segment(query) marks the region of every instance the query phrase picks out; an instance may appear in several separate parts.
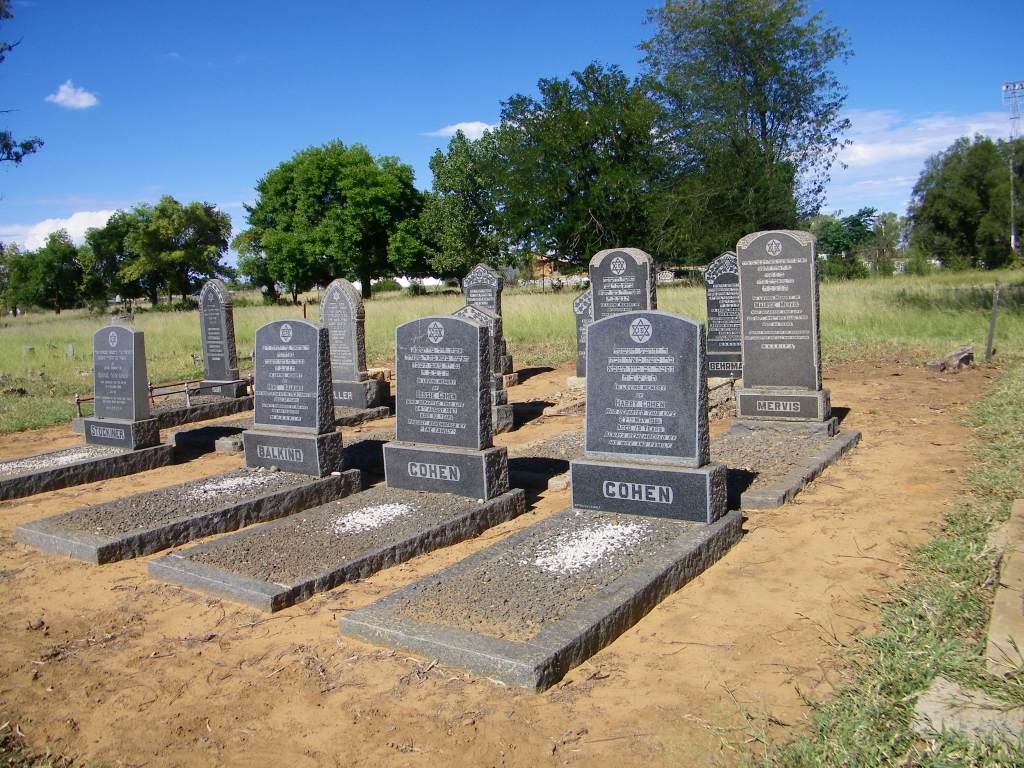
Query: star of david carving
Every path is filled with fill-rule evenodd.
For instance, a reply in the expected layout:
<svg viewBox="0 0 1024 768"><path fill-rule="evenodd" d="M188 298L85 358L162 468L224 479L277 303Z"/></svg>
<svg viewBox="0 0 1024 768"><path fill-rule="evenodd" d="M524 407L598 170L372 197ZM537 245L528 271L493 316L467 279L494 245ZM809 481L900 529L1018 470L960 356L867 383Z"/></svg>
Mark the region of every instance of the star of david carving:
<svg viewBox="0 0 1024 768"><path fill-rule="evenodd" d="M636 343L645 343L651 339L652 335L652 327L649 321L644 318L638 318L630 324L630 336Z"/></svg>

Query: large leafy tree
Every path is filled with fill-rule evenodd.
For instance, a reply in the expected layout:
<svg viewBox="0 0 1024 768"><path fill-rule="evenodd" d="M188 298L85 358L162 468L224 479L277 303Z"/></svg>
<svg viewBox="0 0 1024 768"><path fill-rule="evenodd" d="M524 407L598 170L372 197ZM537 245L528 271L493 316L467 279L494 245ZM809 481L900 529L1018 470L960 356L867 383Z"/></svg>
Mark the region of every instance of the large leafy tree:
<svg viewBox="0 0 1024 768"><path fill-rule="evenodd" d="M655 93L666 109L665 136L681 169L697 175L667 198L662 235L674 247L711 247L688 233L704 226L729 238L712 246L720 249L746 230L796 225L798 217L815 213L822 201L825 184L849 123L841 114L846 92L832 68L835 61L844 61L850 53L844 32L829 24L821 13L810 15L804 0L669 0L648 13L656 30L641 46Z"/></svg>
<svg viewBox="0 0 1024 768"><path fill-rule="evenodd" d="M977 136L973 140L963 136L945 150L928 159L913 191L909 212L911 224L911 242L915 249L941 261L946 266L957 268L972 267L994 268L1011 263L1014 257L1010 248L1010 162L1013 157L1014 190L1017 197L1015 214L1018 232L1024 231L1024 214L1021 191L1024 187L1024 139L1017 139L1013 147L1007 142Z"/></svg>
<svg viewBox="0 0 1024 768"><path fill-rule="evenodd" d="M198 281L229 274L221 260L227 249L231 226L230 216L209 203L193 202L184 205L170 196L163 196L155 206L141 205L134 209L135 220L125 237L124 244L131 258L121 267L121 276L127 280L138 280L149 286L162 285L171 295L175 290L183 296L187 295Z"/></svg>
<svg viewBox="0 0 1024 768"><path fill-rule="evenodd" d="M584 264L594 251L625 244L650 248L648 217L652 199L666 172L658 135L660 109L640 83L630 81L618 68L593 64L565 79L543 79L538 82L539 98L516 94L502 104L501 123L495 131L495 156L490 177L500 218L500 226L509 242L522 251L549 255L575 265Z"/></svg>
<svg viewBox="0 0 1024 768"><path fill-rule="evenodd" d="M29 305L53 309L59 314L61 310L75 306L79 301L79 291L82 275L82 267L79 260L79 250L64 229L50 234L42 247L35 251L20 252L12 249L7 258L8 279L3 300L9 306L24 306Z"/></svg>
<svg viewBox="0 0 1024 768"><path fill-rule="evenodd" d="M286 286L296 300L298 292L337 276L360 281L364 298L370 298L370 280L395 273L396 267L389 246L402 221L419 216L423 198L414 185L413 169L393 157L373 157L365 146L358 144L348 147L338 140L322 146L305 149L266 174L257 184L257 201L247 208L249 227L242 235L247 258L240 267L252 279L268 277ZM403 237L404 257L415 251ZM407 227L404 235L413 235Z"/></svg>
<svg viewBox="0 0 1024 768"><path fill-rule="evenodd" d="M43 146L43 141L37 137L19 140L14 138L10 131L0 129L0 162L10 162L19 165L26 156L35 152ZM13 50L18 44L0 40L0 64L6 59L7 54ZM10 4L7 0L0 0L0 22L10 19L12 15L9 8Z"/></svg>
<svg viewBox="0 0 1024 768"><path fill-rule="evenodd" d="M446 151L437 150L429 161L433 177L433 191L426 196L421 217L422 229L434 244L433 252L428 257L430 266L437 275L462 277L476 264L482 261L496 266L507 256L498 219L499 213L494 180L497 167L497 143L493 132L487 132L477 140L470 140L459 130L450 141Z"/></svg>

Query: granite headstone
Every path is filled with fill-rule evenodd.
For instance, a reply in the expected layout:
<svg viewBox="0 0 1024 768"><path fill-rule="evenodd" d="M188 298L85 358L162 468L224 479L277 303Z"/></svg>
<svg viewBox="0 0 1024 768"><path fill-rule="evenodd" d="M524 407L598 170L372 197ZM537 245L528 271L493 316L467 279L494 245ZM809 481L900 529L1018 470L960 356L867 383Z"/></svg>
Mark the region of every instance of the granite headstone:
<svg viewBox="0 0 1024 768"><path fill-rule="evenodd" d="M576 338L577 342L576 376L583 379L586 375L587 343L587 329L593 320L593 310L592 306L593 296L592 288L589 288L574 299L572 306L575 317Z"/></svg>
<svg viewBox="0 0 1024 768"><path fill-rule="evenodd" d="M384 445L386 479L389 486L414 490L443 491L486 500L505 492L508 487L506 450L492 446L490 371L490 336L487 327L462 317L434 316L408 322L396 328L396 441Z"/></svg>
<svg viewBox="0 0 1024 768"><path fill-rule="evenodd" d="M159 444L159 431L150 411L144 340L144 333L119 325L108 325L95 332L93 338L94 416L83 419L83 429L86 443L133 449L148 447Z"/></svg>
<svg viewBox="0 0 1024 768"><path fill-rule="evenodd" d="M738 378L742 375L742 358L739 277L736 255L732 252L726 252L713 261L707 268L704 274L708 320L707 331L707 364L709 377Z"/></svg>
<svg viewBox="0 0 1024 768"><path fill-rule="evenodd" d="M606 317L625 312L656 309L656 287L653 260L644 251L635 248L606 249L596 254L590 261L589 272L593 296L593 318L595 322Z"/></svg>
<svg viewBox="0 0 1024 768"><path fill-rule="evenodd" d="M220 279L212 279L205 283L200 293L199 304L204 361L204 380L200 386L203 394L237 397L245 395L245 384L239 376L233 317L233 301L225 284Z"/></svg>
<svg viewBox="0 0 1024 768"><path fill-rule="evenodd" d="M737 394L738 416L742 419L821 422L831 419L828 392L821 387L819 307L815 238L808 232L779 230L754 233L741 239L736 250L740 281L743 387Z"/></svg>
<svg viewBox="0 0 1024 768"><path fill-rule="evenodd" d="M365 310L360 293L345 279L336 279L330 283L324 293L321 303L321 321L328 328L330 344L331 376L335 405L361 409L379 407L389 394L388 383L369 377L366 368L365 335Z"/></svg>
<svg viewBox="0 0 1024 768"><path fill-rule="evenodd" d="M502 294L504 281L500 274L490 266L481 263L476 265L463 280L463 289L467 304L485 307L499 316L502 316Z"/></svg>
<svg viewBox="0 0 1024 768"><path fill-rule="evenodd" d="M331 384L328 333L326 328L298 319L272 321L256 331L254 386L254 428L242 434L247 466L276 466L285 470L320 476L342 469L341 434L334 431L334 410Z"/></svg>
<svg viewBox="0 0 1024 768"><path fill-rule="evenodd" d="M504 345L502 334L502 317L484 307L468 304L455 312L453 316L467 319L487 327L489 334L489 366L488 379L491 389L492 415L492 430L495 434L511 430L514 424L514 415L512 406L508 402L508 394L504 384L502 352Z"/></svg>
<svg viewBox="0 0 1024 768"><path fill-rule="evenodd" d="M584 458L571 461L573 505L581 509L640 514L712 523L726 512L726 467L709 463L709 444L704 328L699 323L666 312L640 311L619 314L593 321L587 331L587 397Z"/></svg>

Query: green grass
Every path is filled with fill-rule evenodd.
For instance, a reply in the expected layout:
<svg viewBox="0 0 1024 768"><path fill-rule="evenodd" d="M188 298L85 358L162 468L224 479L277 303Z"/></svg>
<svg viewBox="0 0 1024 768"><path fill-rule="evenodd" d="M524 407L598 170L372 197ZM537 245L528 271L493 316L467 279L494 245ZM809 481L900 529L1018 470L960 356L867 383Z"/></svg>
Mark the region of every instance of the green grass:
<svg viewBox="0 0 1024 768"><path fill-rule="evenodd" d="M984 344L988 313L980 301L964 302L951 290L959 286L991 285L996 278L1005 284L1020 280L1016 273L945 273L923 278L903 277L821 285L823 354L826 365L856 359L896 359L916 364L962 343L973 343L980 352ZM60 314L38 313L0 320L0 434L63 422L74 415L73 394L90 394L90 337L104 319L79 310ZM553 365L575 357L575 323L571 308L574 292L540 294L507 290L504 297L504 332L517 366ZM201 353L197 313L150 312L138 314L135 325L146 333L147 362L150 379L158 383L201 375L201 367L194 364L190 355ZM459 295L439 294L411 297L404 293L379 294L366 303L367 354L370 364L388 364L393 358L394 328L401 323L430 314L449 314L463 303ZM300 307L239 306L235 309L236 335L240 356L251 355L256 327L275 319L302 316ZM704 292L699 286L672 286L659 288L659 308L705 321ZM1001 353L1024 354L1024 312L1012 304L1000 315L997 347ZM76 344L76 358L65 359L65 345ZM310 320L319 319L318 306L308 307ZM29 394L22 396L7 393L20 388ZM24 345L35 347L31 355L22 352Z"/></svg>
<svg viewBox="0 0 1024 768"><path fill-rule="evenodd" d="M984 665L985 635L991 606L996 564L985 543L991 527L1007 518L1012 500L1024 496L1024 392L1021 386L1024 364L1016 361L1002 372L995 386L974 408L971 419L979 444L964 496L944 518L939 536L911 552L907 567L911 577L891 594L882 611L880 631L872 637L855 641L847 650L848 678L832 698L815 708L810 733L786 745L767 747L756 763L765 766L924 766L1024 766L1024 746L988 738L973 744L961 736L945 735L928 741L917 739L911 729L911 717L916 698L939 674L970 689L980 689L1006 703L1007 708L1024 707L1024 668L1005 680L988 675Z"/></svg>

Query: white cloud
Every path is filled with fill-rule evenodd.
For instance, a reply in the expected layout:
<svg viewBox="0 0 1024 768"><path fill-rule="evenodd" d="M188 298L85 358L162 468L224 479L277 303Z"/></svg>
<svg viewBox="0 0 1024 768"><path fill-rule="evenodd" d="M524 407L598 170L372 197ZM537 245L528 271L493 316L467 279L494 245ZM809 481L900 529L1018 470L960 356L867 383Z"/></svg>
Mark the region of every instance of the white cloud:
<svg viewBox="0 0 1024 768"><path fill-rule="evenodd" d="M852 143L840 152L839 158L847 167L834 167L827 193L828 201L827 210L850 212L866 206L903 213L926 159L950 146L957 138L978 133L998 138L1008 136L1008 117L1003 112L983 112L963 115L939 114L920 116L910 116L894 110L854 110L847 114L853 124L849 136Z"/></svg>
<svg viewBox="0 0 1024 768"><path fill-rule="evenodd" d="M445 126L435 131L430 132L424 135L438 137L450 137L455 135L457 131L462 131L466 137L472 140L478 139L487 131L498 126L486 123L481 121L466 121Z"/></svg>
<svg viewBox="0 0 1024 768"><path fill-rule="evenodd" d="M59 86L55 92L45 97L46 101L51 102L68 109L87 109L97 105L99 101L95 94L80 87L74 86L73 82L69 79Z"/></svg>
<svg viewBox="0 0 1024 768"><path fill-rule="evenodd" d="M26 249L33 250L44 245L48 235L61 229L66 230L74 242L81 243L88 228L104 226L115 210L102 210L100 211L78 211L65 218L49 218L32 225L0 225L0 242L15 242Z"/></svg>

